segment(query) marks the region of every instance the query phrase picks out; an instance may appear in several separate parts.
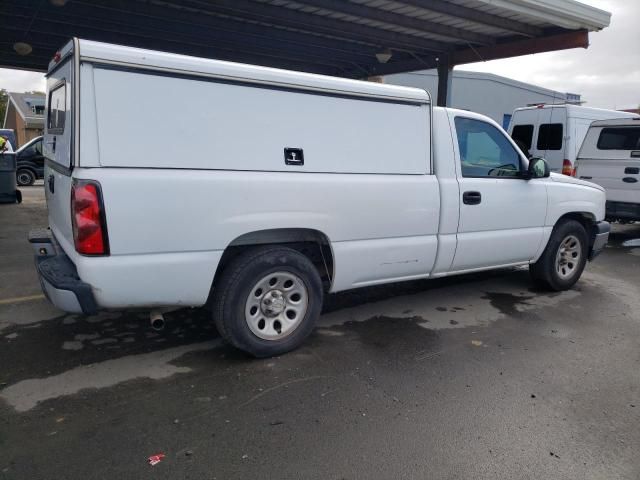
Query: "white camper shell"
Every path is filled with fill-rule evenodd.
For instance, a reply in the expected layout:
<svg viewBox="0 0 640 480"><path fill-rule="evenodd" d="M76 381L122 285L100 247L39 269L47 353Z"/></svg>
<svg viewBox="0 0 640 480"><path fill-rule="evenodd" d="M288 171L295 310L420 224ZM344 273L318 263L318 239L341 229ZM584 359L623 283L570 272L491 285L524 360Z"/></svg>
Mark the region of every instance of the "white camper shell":
<svg viewBox="0 0 640 480"><path fill-rule="evenodd" d="M50 64L45 137L45 184L50 230L35 230L30 237L43 290L53 303L65 311L92 314L101 309L144 308L155 311L166 308L208 306L223 338L255 356L275 355L296 348L312 330L325 294L358 287L422 278L439 277L506 266L529 265L535 280L557 291L572 287L587 263L605 247L609 230L604 218L604 189L573 178L551 175L544 160L528 161L508 135L492 120L471 112L432 107L429 94L422 90L212 60L79 40L67 44Z"/></svg>
<svg viewBox="0 0 640 480"><path fill-rule="evenodd" d="M588 131L579 153L576 165L576 177L596 183L605 188L607 197L606 214L611 220L626 221L640 221L640 118L598 121L593 122Z"/></svg>
<svg viewBox="0 0 640 480"><path fill-rule="evenodd" d="M550 166L552 171L562 173L566 175L572 175L577 154L589 127L594 120L639 117L632 113L567 104L541 105L515 109L509 127L509 134L533 157L541 157L546 159Z"/></svg>

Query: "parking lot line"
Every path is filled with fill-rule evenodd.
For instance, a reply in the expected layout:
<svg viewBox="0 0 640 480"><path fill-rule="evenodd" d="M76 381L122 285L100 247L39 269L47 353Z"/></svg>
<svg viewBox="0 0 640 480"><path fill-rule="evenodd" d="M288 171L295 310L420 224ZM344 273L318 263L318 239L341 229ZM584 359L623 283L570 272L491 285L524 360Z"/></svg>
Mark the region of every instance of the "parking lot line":
<svg viewBox="0 0 640 480"><path fill-rule="evenodd" d="M39 295L33 295L20 297L16 297L4 299L0 299L0 305L3 305L12 304L31 301L44 299L46 297L42 294L37 294Z"/></svg>

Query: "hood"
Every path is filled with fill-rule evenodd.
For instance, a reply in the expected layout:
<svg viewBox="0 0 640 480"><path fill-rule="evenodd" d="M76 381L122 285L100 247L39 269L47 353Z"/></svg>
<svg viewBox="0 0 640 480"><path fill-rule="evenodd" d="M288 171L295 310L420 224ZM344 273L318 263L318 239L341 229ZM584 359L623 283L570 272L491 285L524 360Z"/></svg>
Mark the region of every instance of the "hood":
<svg viewBox="0 0 640 480"><path fill-rule="evenodd" d="M555 173L551 172L550 179L556 182L580 185L593 188L605 192L604 188L597 184L562 174Z"/></svg>

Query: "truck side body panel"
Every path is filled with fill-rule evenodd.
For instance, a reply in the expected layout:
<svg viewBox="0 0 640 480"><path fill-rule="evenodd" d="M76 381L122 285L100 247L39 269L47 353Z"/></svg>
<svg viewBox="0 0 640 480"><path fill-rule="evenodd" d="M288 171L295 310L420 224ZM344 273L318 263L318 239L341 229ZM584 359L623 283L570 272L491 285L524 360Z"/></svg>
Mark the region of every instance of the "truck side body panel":
<svg viewBox="0 0 640 480"><path fill-rule="evenodd" d="M416 98L398 95L407 89L389 88L396 96L382 97L380 86L362 86L376 92L322 91L251 82L163 72L148 68L122 67L82 57L80 64L81 140L79 162L72 176L98 181L101 186L110 241L110 257L89 259L74 252L71 244L64 245L83 279L92 285L99 304L108 307L166 305L201 305L206 301L220 257L230 244L244 235L268 230L302 228L316 230L329 238L333 255L332 291L391 281L429 276L436 261L440 204L439 185L431 165L431 110L426 93ZM285 148L300 149L305 163L298 165L286 162ZM171 91L181 92L179 101L157 102Z"/></svg>

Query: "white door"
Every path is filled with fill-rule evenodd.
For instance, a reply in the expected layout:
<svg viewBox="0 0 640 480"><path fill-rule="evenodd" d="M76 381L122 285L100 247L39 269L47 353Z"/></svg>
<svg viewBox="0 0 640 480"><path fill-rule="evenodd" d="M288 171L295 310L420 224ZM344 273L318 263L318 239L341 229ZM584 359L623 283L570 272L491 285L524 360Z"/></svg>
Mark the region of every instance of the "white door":
<svg viewBox="0 0 640 480"><path fill-rule="evenodd" d="M521 177L521 170L526 161L518 152L509 138L495 126L481 119L452 114L457 138L458 181L460 188L460 217L458 229L458 242L453 264L453 271L463 271L530 261L536 253L541 243L547 207L547 193L544 180L526 180Z"/></svg>
<svg viewBox="0 0 640 480"><path fill-rule="evenodd" d="M555 107L551 108L543 108L539 109L539 113L533 146L531 152L534 156L538 156L546 159L552 171L558 173L562 172L563 162L566 157L566 143L569 136L567 129L567 121L566 108L562 107Z"/></svg>

